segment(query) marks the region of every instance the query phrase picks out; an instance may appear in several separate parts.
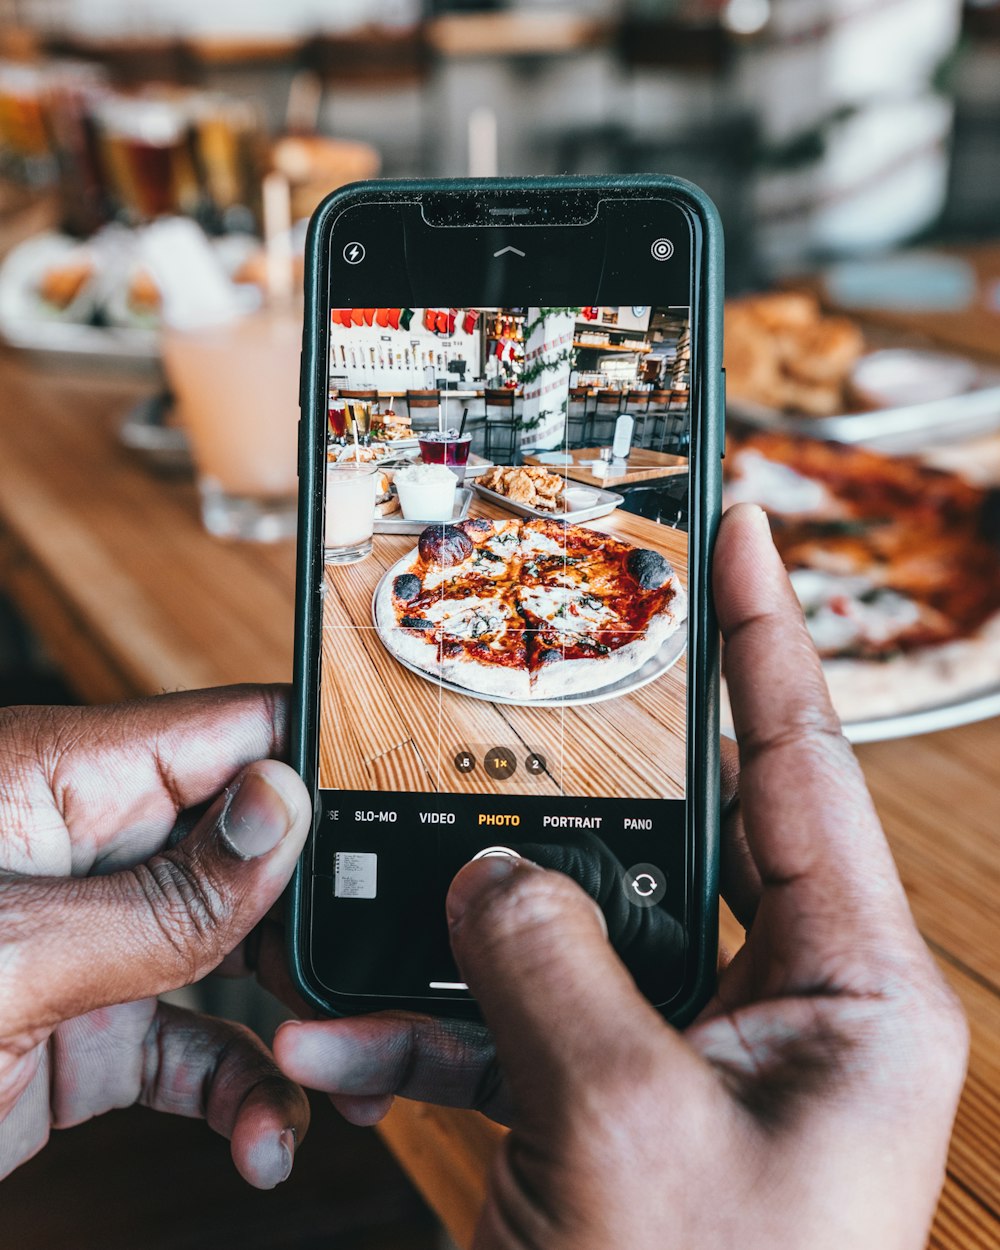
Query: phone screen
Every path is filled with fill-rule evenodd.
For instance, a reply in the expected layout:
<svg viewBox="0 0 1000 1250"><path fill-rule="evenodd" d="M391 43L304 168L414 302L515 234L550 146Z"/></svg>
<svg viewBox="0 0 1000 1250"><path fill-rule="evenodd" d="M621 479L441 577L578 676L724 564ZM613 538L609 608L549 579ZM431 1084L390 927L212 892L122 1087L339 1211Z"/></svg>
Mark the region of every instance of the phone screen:
<svg viewBox="0 0 1000 1250"><path fill-rule="evenodd" d="M318 682L318 823L312 846L310 960L316 982L357 1004L423 1000L444 1010L470 998L450 951L444 919L444 896L455 872L475 855L521 856L572 875L603 908L610 936L644 993L656 1004L668 1004L685 982L691 878L689 783L690 542L697 527L697 421L691 420L698 373L691 313L697 242L691 221L671 201L606 199L553 224L535 210L527 224L515 212L467 224L448 202L363 204L343 211L330 233L325 477L318 540L323 546Z"/></svg>

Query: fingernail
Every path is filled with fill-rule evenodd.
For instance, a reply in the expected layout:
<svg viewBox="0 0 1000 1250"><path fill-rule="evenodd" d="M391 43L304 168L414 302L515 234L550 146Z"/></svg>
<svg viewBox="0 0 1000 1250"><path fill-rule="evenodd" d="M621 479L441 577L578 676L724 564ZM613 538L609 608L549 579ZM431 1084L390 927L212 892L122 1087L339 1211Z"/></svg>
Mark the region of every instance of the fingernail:
<svg viewBox="0 0 1000 1250"><path fill-rule="evenodd" d="M297 1134L294 1127L288 1127L279 1135L279 1142L281 1146L285 1163L284 1171L277 1184L287 1180L291 1173L297 1144Z"/></svg>
<svg viewBox="0 0 1000 1250"><path fill-rule="evenodd" d="M249 771L231 789L217 823L218 835L231 851L241 859L247 860L262 856L273 850L288 833L294 821L295 815L285 797L265 776L256 771Z"/></svg>
<svg viewBox="0 0 1000 1250"><path fill-rule="evenodd" d="M469 906L494 886L511 876L519 866L529 867L529 861L511 859L501 856L492 856L473 862L463 867L452 882L446 901L446 912L449 925L454 926L460 923Z"/></svg>
<svg viewBox="0 0 1000 1250"><path fill-rule="evenodd" d="M753 511L753 520L756 528L767 538L769 545L773 545L773 537L769 518L765 510L758 505L752 505Z"/></svg>

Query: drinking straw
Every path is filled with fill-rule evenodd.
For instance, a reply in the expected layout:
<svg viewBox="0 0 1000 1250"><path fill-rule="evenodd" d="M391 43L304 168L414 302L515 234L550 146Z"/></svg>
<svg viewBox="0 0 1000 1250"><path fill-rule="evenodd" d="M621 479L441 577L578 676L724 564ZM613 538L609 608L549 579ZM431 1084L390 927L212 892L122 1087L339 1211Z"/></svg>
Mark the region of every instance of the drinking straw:
<svg viewBox="0 0 1000 1250"><path fill-rule="evenodd" d="M293 258L291 243L291 195L289 182L283 174L271 171L264 179L262 187L267 286L269 299L276 303L291 303L294 285Z"/></svg>
<svg viewBox="0 0 1000 1250"><path fill-rule="evenodd" d="M463 411L463 415L461 421L459 431L459 439L463 436L469 409L467 405Z"/></svg>
<svg viewBox="0 0 1000 1250"><path fill-rule="evenodd" d="M354 442L354 457L356 464L360 463L359 452L358 427L357 417L354 410L354 405L349 405L351 412L351 426Z"/></svg>

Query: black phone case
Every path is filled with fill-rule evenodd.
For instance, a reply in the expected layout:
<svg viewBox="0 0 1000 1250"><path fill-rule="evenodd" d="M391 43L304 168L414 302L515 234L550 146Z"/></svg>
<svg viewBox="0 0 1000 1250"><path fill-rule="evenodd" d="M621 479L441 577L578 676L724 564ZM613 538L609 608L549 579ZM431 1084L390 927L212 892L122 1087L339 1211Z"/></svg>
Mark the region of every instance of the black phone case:
<svg viewBox="0 0 1000 1250"><path fill-rule="evenodd" d="M718 938L718 878L720 807L719 740L719 638L710 585L711 556L721 511L721 459L724 452L724 376L722 371L724 259L722 226L714 203L693 183L667 175L632 175L608 177L559 177L361 182L343 187L322 201L310 222L306 247L305 318L300 380L299 486L294 676L290 726L290 761L315 795L314 828L318 817L318 690L323 568L320 535L326 453L329 266L329 238L334 221L346 207L441 192L598 190L621 196L671 199L685 210L702 239L695 252L692 321L692 359L703 366L692 375L691 483L699 483L688 505L700 513L690 551L689 613L691 622L689 684L688 819L695 822L689 869L691 955L685 987L665 1012L672 1023L681 1026L695 1017L714 989ZM312 980L308 966L305 897L310 884L311 834L287 893L286 938L290 971L298 992L312 1007L329 1016L355 1014L388 1008L391 1004L344 999L332 1004L326 991ZM444 1015L476 1016L475 1005L452 1004ZM392 1007L428 1012L426 1001L393 1001Z"/></svg>

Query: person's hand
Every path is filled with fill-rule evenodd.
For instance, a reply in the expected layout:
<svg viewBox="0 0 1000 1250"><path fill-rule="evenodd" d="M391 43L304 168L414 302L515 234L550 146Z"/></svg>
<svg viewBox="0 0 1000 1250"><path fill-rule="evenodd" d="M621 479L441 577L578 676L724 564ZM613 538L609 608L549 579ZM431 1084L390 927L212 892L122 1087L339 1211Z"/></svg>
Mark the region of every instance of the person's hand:
<svg viewBox="0 0 1000 1250"><path fill-rule="evenodd" d="M967 1051L965 1021L917 932L859 768L839 729L804 621L759 509L741 506L726 515L716 549L715 584L741 763L740 799L726 815L722 892L748 930L746 944L720 975L717 995L682 1034L667 1025L638 992L611 948L593 902L565 876L501 859L477 861L459 872L448 896L448 916L456 959L492 1030L498 1063L487 1038L471 1028L398 1015L282 1025L274 1046L282 1070L304 1083L330 1092L345 1115L364 1124L382 1116L395 1095L480 1107L513 1125L495 1162L475 1245L481 1250L560 1250L757 1248L911 1250L922 1247L938 1193Z"/></svg>
<svg viewBox="0 0 1000 1250"><path fill-rule="evenodd" d="M249 1183L266 1189L287 1178L296 1144L308 1126L308 1104L301 1090L279 1072L266 1048L247 1029L158 1003L154 995L191 983L218 965L277 900L294 867L310 823L307 790L290 767L267 758L284 752L285 689L246 687L167 696L117 707L14 709L0 713L0 1178L43 1147L52 1127L66 1127L133 1102L189 1116L201 1116L230 1139L235 1164ZM177 816L215 799L184 837Z"/></svg>

